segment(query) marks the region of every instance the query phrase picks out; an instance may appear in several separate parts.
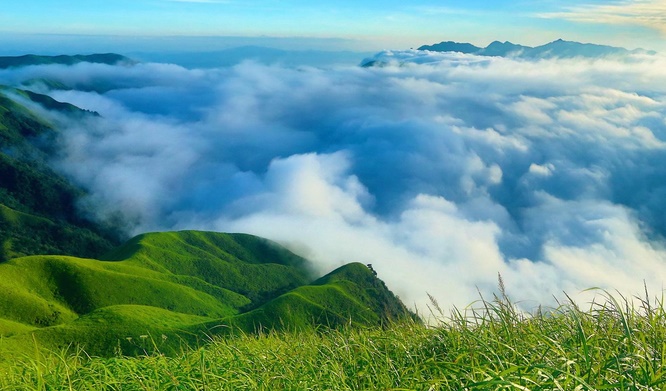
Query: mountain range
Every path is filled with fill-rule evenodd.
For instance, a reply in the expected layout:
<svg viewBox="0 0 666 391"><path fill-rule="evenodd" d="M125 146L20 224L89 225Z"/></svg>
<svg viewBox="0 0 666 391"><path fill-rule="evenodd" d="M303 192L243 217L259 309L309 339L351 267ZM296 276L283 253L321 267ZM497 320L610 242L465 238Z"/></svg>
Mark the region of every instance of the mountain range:
<svg viewBox="0 0 666 391"><path fill-rule="evenodd" d="M79 55L66 55L50 56L38 55L8 56L0 56L0 69L4 69L21 67L35 65L49 65L53 64L66 65L72 65L80 63L89 63L113 65L132 64L136 62L129 58L118 54L109 53L103 54Z"/></svg>
<svg viewBox="0 0 666 391"><path fill-rule="evenodd" d="M609 56L625 56L633 54L644 54L653 55L657 52L642 49L628 50L624 48L563 40L558 38L558 40L536 47L530 47L512 43L507 41L505 42L494 41L485 48L478 47L469 43L461 43L450 41L446 41L431 45L423 45L417 49L440 52L457 52L485 56L494 56L518 58L533 59L568 58L595 58Z"/></svg>

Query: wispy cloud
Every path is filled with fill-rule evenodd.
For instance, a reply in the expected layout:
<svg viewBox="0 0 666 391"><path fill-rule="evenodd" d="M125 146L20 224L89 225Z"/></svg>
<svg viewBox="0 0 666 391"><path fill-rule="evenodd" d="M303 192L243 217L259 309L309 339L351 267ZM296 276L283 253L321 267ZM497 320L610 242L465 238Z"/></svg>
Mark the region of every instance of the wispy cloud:
<svg viewBox="0 0 666 391"><path fill-rule="evenodd" d="M549 18L559 18L577 22L605 24L642 26L656 30L666 35L666 0L634 0L601 5L597 4L584 4L577 6L568 8L563 11L557 12L539 14L540 17Z"/></svg>

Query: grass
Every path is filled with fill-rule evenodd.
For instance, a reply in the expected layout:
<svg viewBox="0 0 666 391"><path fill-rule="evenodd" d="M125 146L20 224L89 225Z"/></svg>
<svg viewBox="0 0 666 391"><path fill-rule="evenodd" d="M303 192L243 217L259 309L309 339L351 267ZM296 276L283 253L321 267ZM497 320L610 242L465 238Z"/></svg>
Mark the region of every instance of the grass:
<svg viewBox="0 0 666 391"><path fill-rule="evenodd" d="M203 348L185 349L179 354L169 356L155 352L138 357L95 358L74 347L49 354L26 353L9 365L0 365L0 390L277 390L541 390L659 390L665 388L666 316L662 300L632 299L603 292L603 299L583 309L570 302L557 308L529 315L519 312L505 296L501 295L490 301L482 300L462 310L455 310L433 328L412 322L400 322L385 328L310 329L299 332L275 332L215 339ZM155 339L147 337L139 343L156 346Z"/></svg>
<svg viewBox="0 0 666 391"><path fill-rule="evenodd" d="M0 262L15 258L40 254L63 254L67 253L77 256L89 256L98 255L109 250L112 246L111 242L90 229L55 219L53 220L40 216L18 211L8 207L0 202L0 245ZM0 156L0 171L2 171L4 157ZM0 199L3 198L3 189L0 187Z"/></svg>
<svg viewBox="0 0 666 391"><path fill-rule="evenodd" d="M307 283L307 272L303 267L287 266L281 263L292 261L293 253L281 258L283 249L276 249L272 258L266 258L260 264L255 257L250 257L251 264L212 244L205 248L200 242L235 242L235 235L198 232L143 234L138 240L130 242L132 250L122 249L127 258L122 260L104 261L61 256L35 256L13 259L0 264L0 319L41 328L33 333L42 341L41 335L52 335L53 331L44 328L59 326L58 331L62 332L65 325L78 320L80 330L82 318L107 307L123 305L146 306L169 311L172 315L185 314L200 317L200 322L239 314L241 308L250 304L251 300L242 293L253 288L255 295L278 295L284 290ZM135 311L133 323L143 324L148 315L143 311ZM264 239L241 236L245 242L253 240L264 243ZM263 276L261 283L255 281L256 275ZM87 337L89 343L95 342Z"/></svg>
<svg viewBox="0 0 666 391"><path fill-rule="evenodd" d="M238 234L229 235L191 231L153 233L140 235L103 258L110 261L123 261L130 265L176 275L196 277L212 285L221 287L242 294L255 304L309 282L311 276L308 268L308 261L273 243L255 236Z"/></svg>
<svg viewBox="0 0 666 391"><path fill-rule="evenodd" d="M661 300L640 299L635 307L632 300L605 293L605 299L583 310L573 303L564 304L558 308L529 315L520 312L502 295L491 301L482 301L462 310L458 310L432 328L413 322L400 322L385 328L310 329L299 332L275 332L214 339L203 348L185 349L178 354L169 356L155 352L138 357L95 358L76 348L46 354L38 352L26 353L11 365L0 365L0 390L261 390L529 390L658 390L666 388L666 314ZM160 342L147 337L136 343L154 347Z"/></svg>

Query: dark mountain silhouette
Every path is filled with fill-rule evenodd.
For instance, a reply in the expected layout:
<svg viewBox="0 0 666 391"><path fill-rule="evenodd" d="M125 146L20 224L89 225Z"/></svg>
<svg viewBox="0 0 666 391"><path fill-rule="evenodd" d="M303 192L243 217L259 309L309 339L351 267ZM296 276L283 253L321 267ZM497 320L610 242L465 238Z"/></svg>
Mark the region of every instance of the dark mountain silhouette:
<svg viewBox="0 0 666 391"><path fill-rule="evenodd" d="M442 52L456 52L486 56L493 56L535 59L564 58L595 58L611 56L625 56L633 54L657 54L653 51L649 51L642 49L629 50L625 48L570 41L560 39L541 46L532 47L514 44L510 42L503 42L495 41L483 49L468 43L459 43L448 41L430 45L423 45L417 49L424 50Z"/></svg>
<svg viewBox="0 0 666 391"><path fill-rule="evenodd" d="M80 55L68 55L48 56L38 55L8 56L4 56L0 57L0 69L12 68L35 65L59 64L66 65L72 65L84 62L93 63L113 65L122 65L120 64L130 65L135 63L135 61L127 57L118 54L110 53L104 54Z"/></svg>

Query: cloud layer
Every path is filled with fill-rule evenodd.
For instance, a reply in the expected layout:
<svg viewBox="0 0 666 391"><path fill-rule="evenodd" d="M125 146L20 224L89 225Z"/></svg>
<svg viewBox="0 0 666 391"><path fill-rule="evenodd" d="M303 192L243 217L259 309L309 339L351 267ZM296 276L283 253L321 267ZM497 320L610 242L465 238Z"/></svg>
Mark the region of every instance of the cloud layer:
<svg viewBox="0 0 666 391"><path fill-rule="evenodd" d="M463 306L478 298L477 289L488 296L495 291L500 272L510 295L527 307L552 303L553 297L597 286L632 294L642 292L644 280L655 295L660 293L666 276L666 252L663 246L666 223L666 60L660 56L633 57L622 60L551 60L534 62L464 55L407 51L380 53L377 58L388 64L380 68L293 69L246 63L231 68L201 71L162 64L141 64L131 68L81 64L71 67L47 66L0 72L0 78L16 83L39 76L56 79L77 89L49 92L53 97L102 114L85 122L63 121L62 155L55 165L92 191L82 207L100 219L123 219L129 232L180 229L201 229L248 232L277 240L317 262L323 271L348 261L371 262L381 277L407 303L425 307L428 291L444 306Z"/></svg>

